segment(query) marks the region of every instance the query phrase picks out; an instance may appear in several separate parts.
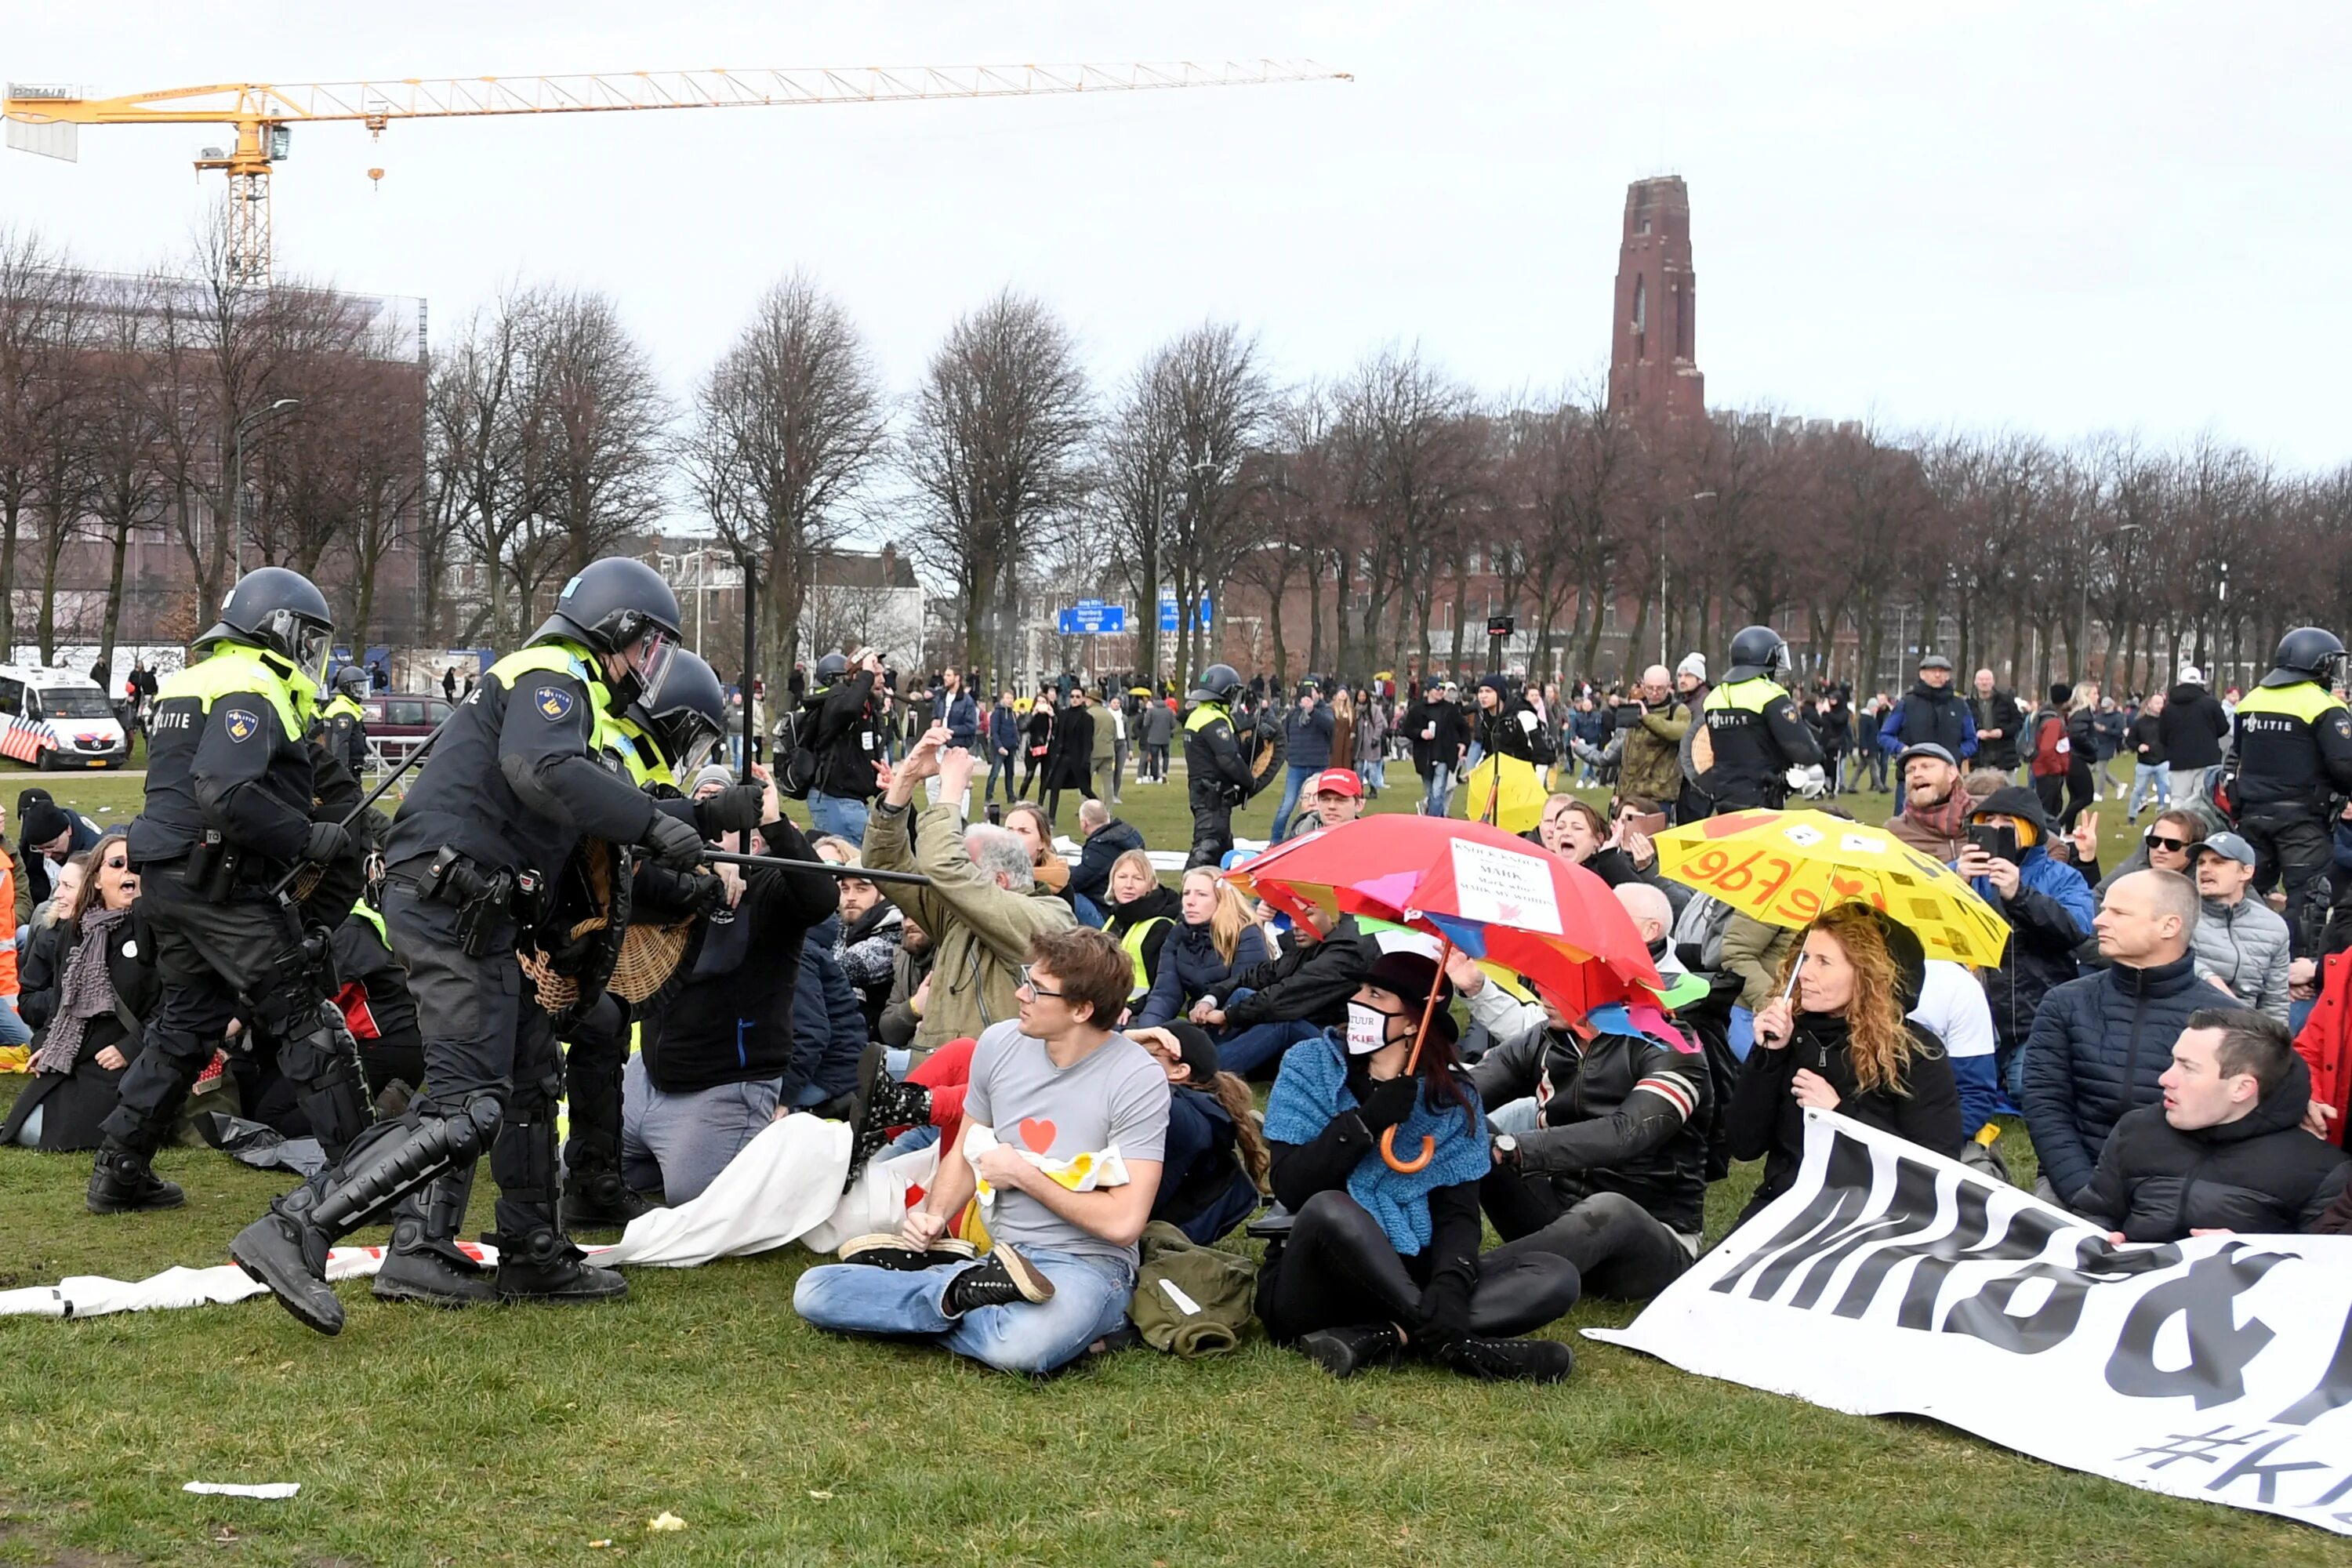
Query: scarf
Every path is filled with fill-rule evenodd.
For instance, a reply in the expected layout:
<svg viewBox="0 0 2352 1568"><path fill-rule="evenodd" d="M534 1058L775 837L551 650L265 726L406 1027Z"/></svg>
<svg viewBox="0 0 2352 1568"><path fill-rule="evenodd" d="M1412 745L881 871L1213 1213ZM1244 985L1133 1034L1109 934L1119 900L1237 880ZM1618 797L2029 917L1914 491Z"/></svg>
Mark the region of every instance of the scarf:
<svg viewBox="0 0 2352 1568"><path fill-rule="evenodd" d="M1965 837L1965 824L1974 803L1966 792L1956 782L1950 795L1938 805L1923 808L1915 802L1906 802L1905 815L1946 840L1958 840Z"/></svg>
<svg viewBox="0 0 2352 1568"><path fill-rule="evenodd" d="M1423 1136L1434 1140L1434 1155L1423 1169L1410 1173L1392 1171L1375 1149L1364 1155L1348 1179L1347 1191L1374 1218L1401 1256L1417 1256L1427 1247L1433 1231L1428 1199L1433 1191L1483 1177L1491 1166L1490 1147L1475 1090L1461 1078L1468 1107L1430 1107L1424 1081L1417 1091L1414 1110L1396 1130L1394 1146L1404 1159L1417 1158ZM1348 1058L1336 1031L1327 1030L1318 1041L1304 1042L1286 1054L1265 1113L1264 1134L1268 1141L1298 1145L1313 1142L1335 1118L1360 1106L1347 1086Z"/></svg>
<svg viewBox="0 0 2352 1568"><path fill-rule="evenodd" d="M69 956L59 983L59 999L34 1062L36 1073L68 1074L77 1063L90 1018L112 1014L116 998L107 966L111 931L130 915L130 909L113 910L100 907L83 913L77 944Z"/></svg>

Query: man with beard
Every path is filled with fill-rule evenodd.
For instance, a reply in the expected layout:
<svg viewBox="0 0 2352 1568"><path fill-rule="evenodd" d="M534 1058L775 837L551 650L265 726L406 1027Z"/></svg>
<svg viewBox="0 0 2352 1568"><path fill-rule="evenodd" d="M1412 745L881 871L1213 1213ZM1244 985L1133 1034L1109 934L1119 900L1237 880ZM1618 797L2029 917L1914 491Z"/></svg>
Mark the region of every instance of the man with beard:
<svg viewBox="0 0 2352 1568"><path fill-rule="evenodd" d="M1880 725L1880 744L1906 751L1916 744L1935 744L1955 759L1971 759L1977 751L1978 740L1972 710L1951 689L1953 668L1949 659L1939 654L1927 654L1920 659L1916 686L1899 700ZM1899 787L1895 805L1901 811L1904 797Z"/></svg>
<svg viewBox="0 0 2352 1568"><path fill-rule="evenodd" d="M1906 747L1898 759L1906 792L1904 807L1886 823L1890 835L1943 864L1955 862L1968 844L1967 819L1972 803L1960 787L1961 771L1954 756L1941 744L1924 742Z"/></svg>

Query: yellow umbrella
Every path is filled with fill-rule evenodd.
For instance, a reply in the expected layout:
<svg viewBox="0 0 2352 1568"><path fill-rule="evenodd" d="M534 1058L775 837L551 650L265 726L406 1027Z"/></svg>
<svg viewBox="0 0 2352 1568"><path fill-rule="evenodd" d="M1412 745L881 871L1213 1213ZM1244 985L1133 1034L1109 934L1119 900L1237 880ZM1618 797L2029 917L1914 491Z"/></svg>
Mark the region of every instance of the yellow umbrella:
<svg viewBox="0 0 2352 1568"><path fill-rule="evenodd" d="M1521 834L1539 825L1548 795L1542 778L1531 763L1496 752L1482 761L1464 777L1467 791L1463 814L1473 820L1487 820L1490 799L1496 807L1494 821L1504 832ZM1496 786L1497 770L1500 773L1499 795Z"/></svg>
<svg viewBox="0 0 2352 1568"><path fill-rule="evenodd" d="M1998 963L2010 935L2008 924L1956 872L1878 828L1817 812L1755 810L1727 813L1654 836L1660 872L1770 925L1801 930L1829 907L1853 901L1876 909L1918 935L1927 955L1985 968Z"/></svg>

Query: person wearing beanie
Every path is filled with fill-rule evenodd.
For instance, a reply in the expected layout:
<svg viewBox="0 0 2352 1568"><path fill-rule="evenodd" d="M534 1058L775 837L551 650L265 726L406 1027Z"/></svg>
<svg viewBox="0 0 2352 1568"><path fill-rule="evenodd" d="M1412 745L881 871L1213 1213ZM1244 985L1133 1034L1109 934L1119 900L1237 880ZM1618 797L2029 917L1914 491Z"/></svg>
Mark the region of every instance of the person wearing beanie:
<svg viewBox="0 0 2352 1568"><path fill-rule="evenodd" d="M2000 1078L2014 1097L2019 1091L2018 1062L2045 994L2076 976L2075 951L2092 933L2095 911L2088 886L2074 865L2051 858L2048 847L2059 834L2036 791L2012 785L2000 787L1969 807L1969 826L1995 830L1997 854L1971 840L1952 865L2012 931L1996 968L1983 972L1984 986L1995 1016Z"/></svg>
<svg viewBox="0 0 2352 1568"><path fill-rule="evenodd" d="M1270 1245L1260 1274L1256 1310L1275 1342L1294 1346L1338 1377L1411 1352L1474 1378L1556 1382L1570 1375L1573 1353L1560 1342L1517 1338L1566 1312L1581 1290L1575 1267L1555 1253L1532 1249L1504 1258L1480 1257L1479 1184L1492 1167L1482 1102L1457 1058L1452 986L1429 955L1394 950L1373 962L1348 1005L1348 1023L1294 1047L1284 1058L1265 1121L1275 1196L1295 1216L1286 1233Z"/></svg>
<svg viewBox="0 0 2352 1568"><path fill-rule="evenodd" d="M1222 1071L1217 1048L1206 1031L1181 1018L1159 1026L1124 1031L1161 1065L1171 1087L1170 1118L1161 1184L1150 1217L1174 1225L1196 1244L1210 1246L1259 1208L1270 1162L1248 1087L1238 1076Z"/></svg>

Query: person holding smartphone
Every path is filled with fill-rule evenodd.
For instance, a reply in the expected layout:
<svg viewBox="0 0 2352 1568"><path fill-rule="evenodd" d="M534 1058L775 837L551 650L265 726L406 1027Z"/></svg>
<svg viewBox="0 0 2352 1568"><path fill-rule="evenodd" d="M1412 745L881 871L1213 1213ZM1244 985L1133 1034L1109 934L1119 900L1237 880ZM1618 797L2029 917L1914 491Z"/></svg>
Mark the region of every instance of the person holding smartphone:
<svg viewBox="0 0 2352 1568"><path fill-rule="evenodd" d="M1999 967L1982 974L2000 1040L1999 1065L2003 1082L2016 1094L2015 1064L2044 995L2053 987L2076 977L2075 951L2091 933L2095 911L2087 883L2074 866L2053 858L2048 847L2058 837L2058 826L2034 789L2010 785L1995 792L1971 810L1965 846L1952 866L2011 928L2012 939L2004 948Z"/></svg>

